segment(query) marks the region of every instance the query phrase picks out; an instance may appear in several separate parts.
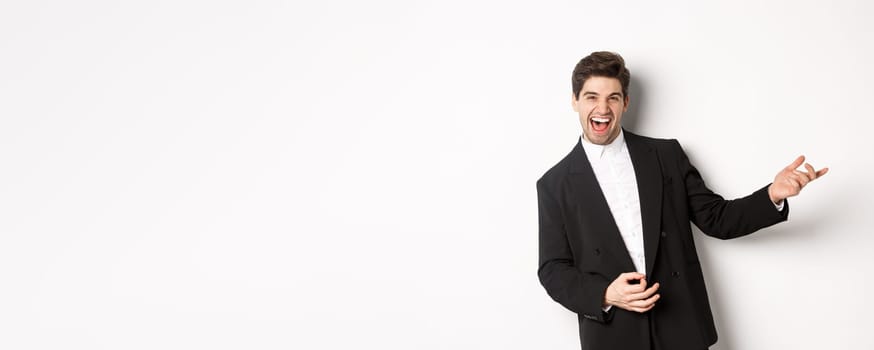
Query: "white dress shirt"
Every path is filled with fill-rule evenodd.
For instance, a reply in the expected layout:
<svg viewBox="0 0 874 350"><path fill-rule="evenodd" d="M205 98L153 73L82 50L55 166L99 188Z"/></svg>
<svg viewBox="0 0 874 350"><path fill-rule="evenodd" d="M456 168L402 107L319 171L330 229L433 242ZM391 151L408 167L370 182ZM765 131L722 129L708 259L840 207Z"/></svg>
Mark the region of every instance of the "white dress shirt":
<svg viewBox="0 0 874 350"><path fill-rule="evenodd" d="M624 137L624 132L620 131L618 137L611 143L607 145L598 145L590 143L581 135L581 142L595 175L604 196L637 272L644 274L646 270L644 252L644 247L640 201L635 173Z"/></svg>

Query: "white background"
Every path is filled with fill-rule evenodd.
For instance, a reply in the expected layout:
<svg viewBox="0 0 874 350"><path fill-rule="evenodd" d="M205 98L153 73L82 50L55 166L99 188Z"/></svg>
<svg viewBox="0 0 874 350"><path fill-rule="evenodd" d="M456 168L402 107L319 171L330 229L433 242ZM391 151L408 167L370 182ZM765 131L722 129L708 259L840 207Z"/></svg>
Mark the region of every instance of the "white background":
<svg viewBox="0 0 874 350"><path fill-rule="evenodd" d="M874 93L874 6L864 1L727 1L722 4L606 1L597 2L341 1L310 2L150 1L50 1L0 3L0 349L578 349L576 316L551 300L537 281L537 214L535 180L572 148L581 130L570 105L570 73L577 61L594 50L621 52L632 72L632 104L626 127L647 136L678 138L713 189L731 198L760 189L799 154L832 171L791 201L790 221L731 242L696 236L721 337L714 349L873 349L872 326L872 214L871 97Z"/></svg>

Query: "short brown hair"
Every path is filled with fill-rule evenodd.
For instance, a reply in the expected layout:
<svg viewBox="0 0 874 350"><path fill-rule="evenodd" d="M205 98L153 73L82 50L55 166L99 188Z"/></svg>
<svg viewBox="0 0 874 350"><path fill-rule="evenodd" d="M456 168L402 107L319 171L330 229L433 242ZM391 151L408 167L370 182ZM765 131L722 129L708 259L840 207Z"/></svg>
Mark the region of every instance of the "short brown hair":
<svg viewBox="0 0 874 350"><path fill-rule="evenodd" d="M593 76L598 76L610 78L616 78L621 82L623 97L628 97L628 87L630 83L630 72L625 66L624 59L618 54L612 52L600 51L592 53L578 62L574 70L572 76L572 87L575 98L578 98L581 90L586 80Z"/></svg>

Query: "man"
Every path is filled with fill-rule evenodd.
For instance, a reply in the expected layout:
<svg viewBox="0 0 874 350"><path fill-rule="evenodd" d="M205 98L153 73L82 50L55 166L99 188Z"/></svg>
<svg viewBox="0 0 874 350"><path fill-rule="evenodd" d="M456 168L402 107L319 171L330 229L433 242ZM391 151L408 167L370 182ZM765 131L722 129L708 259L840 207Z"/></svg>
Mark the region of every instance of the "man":
<svg viewBox="0 0 874 350"><path fill-rule="evenodd" d="M628 91L630 74L619 54L596 51L578 63L572 75L572 107L579 115L583 133L573 150L537 181L539 212L539 278L549 295L556 301L578 315L582 349L661 350L703 350L715 343L717 336L689 222L695 223L705 234L722 239L736 238L787 219L789 210L786 198L797 195L804 186L827 172L827 167L817 171L808 163L803 171L796 170L804 161L803 155L779 172L772 183L743 198L727 200L709 190L676 140L655 139L636 135L621 128L622 117L630 102Z"/></svg>

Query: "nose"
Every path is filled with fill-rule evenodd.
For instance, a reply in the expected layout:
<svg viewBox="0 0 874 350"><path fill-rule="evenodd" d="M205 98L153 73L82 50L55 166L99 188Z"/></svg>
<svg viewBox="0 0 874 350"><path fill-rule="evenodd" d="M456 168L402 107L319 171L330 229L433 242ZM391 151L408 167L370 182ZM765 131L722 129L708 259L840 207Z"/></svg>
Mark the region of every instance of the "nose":
<svg viewBox="0 0 874 350"><path fill-rule="evenodd" d="M606 100L602 101L600 100L598 101L597 101L593 109L593 113L600 115L605 115L610 113L610 109L609 105Z"/></svg>

